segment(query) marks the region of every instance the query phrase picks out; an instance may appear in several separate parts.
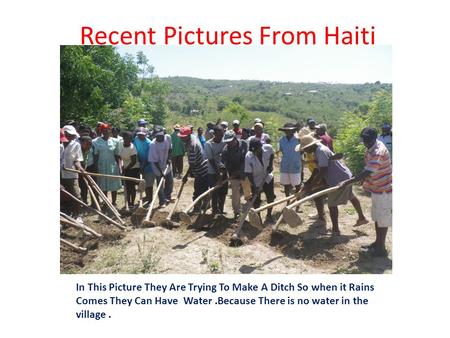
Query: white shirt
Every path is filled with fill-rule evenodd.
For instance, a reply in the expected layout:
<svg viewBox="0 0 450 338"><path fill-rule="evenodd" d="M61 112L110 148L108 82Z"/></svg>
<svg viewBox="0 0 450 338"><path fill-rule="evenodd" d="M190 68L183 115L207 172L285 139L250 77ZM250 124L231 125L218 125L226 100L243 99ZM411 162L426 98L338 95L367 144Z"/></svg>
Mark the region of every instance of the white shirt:
<svg viewBox="0 0 450 338"><path fill-rule="evenodd" d="M127 147L123 146L119 154L119 155L121 158L122 159L124 168L126 168L131 162L131 157L135 154L137 158L137 151L133 143L132 143ZM136 157L136 161L135 165L130 169L136 168L139 168L139 163Z"/></svg>
<svg viewBox="0 0 450 338"><path fill-rule="evenodd" d="M263 183L265 177L265 183L269 183L273 178L273 174L271 173L266 176L266 171L269 165L271 157L274 153L272 146L270 144L266 144L262 146L262 163L256 155L252 152L248 151L245 157L245 165L244 172L248 173L253 175L253 179L256 187L260 187Z"/></svg>
<svg viewBox="0 0 450 338"><path fill-rule="evenodd" d="M76 169L74 165L75 161L81 162L83 161L83 157L80 143L76 139L72 139L69 143L65 148L62 155L62 164L63 168L67 168ZM62 179L78 179L78 174L62 170Z"/></svg>

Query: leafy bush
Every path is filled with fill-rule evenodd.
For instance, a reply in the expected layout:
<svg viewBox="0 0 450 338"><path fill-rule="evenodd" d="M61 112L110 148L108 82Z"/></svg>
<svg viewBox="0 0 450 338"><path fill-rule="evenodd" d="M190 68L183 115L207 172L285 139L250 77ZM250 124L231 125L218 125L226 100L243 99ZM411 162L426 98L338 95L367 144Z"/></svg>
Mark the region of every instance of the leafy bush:
<svg viewBox="0 0 450 338"><path fill-rule="evenodd" d="M376 129L380 132L380 128L383 123L392 123L392 93L385 91L380 91L375 94L373 100L368 104L367 113L358 111L352 112L345 112L339 122L339 126L338 135L335 144L336 151L345 153L346 163L352 172L356 174L362 171L364 167L364 153L365 149L364 145L360 143L360 134L362 129L366 127L372 127Z"/></svg>

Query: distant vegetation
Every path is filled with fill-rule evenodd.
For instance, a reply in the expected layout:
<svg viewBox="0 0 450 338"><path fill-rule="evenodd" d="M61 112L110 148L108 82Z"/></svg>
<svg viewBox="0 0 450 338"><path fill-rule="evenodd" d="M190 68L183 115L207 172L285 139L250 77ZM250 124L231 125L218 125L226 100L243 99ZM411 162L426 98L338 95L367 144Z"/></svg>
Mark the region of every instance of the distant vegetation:
<svg viewBox="0 0 450 338"><path fill-rule="evenodd" d="M254 118L259 117L263 119L267 130L275 144L281 133L276 129L286 122L303 122L310 116L315 118L318 123L327 123L330 135L337 138L337 149L346 153L348 162L353 170L358 170L362 161L362 149L359 143L359 132L362 127L369 125L379 128L382 123L391 121L392 109L392 85L378 82L374 83L358 84L304 83L282 82L239 80L213 80L184 77L160 78L156 76L154 67L142 52L122 57L112 46L60 46L60 61L61 121L73 120L93 126L99 121L106 121L123 129L134 129L139 118L145 118L152 123L170 127L175 123L205 127L207 121L216 121L220 119L230 122L234 119L240 119L243 126L251 126Z"/></svg>
<svg viewBox="0 0 450 338"><path fill-rule="evenodd" d="M252 112L275 114L282 116L284 120L302 121L311 116L315 117L318 122L326 122L334 135L338 122L343 112L348 111L353 112L357 111L368 112L368 102L373 98L375 93L381 91L391 91L391 84L372 83L362 84L297 83L281 82L236 80L208 80L185 77L170 77L162 79L170 84L170 93L168 99L168 104L171 111L178 115L199 117L204 120L219 116L227 116L229 111L237 110L236 105L242 107L241 112L235 117L245 120L249 118Z"/></svg>

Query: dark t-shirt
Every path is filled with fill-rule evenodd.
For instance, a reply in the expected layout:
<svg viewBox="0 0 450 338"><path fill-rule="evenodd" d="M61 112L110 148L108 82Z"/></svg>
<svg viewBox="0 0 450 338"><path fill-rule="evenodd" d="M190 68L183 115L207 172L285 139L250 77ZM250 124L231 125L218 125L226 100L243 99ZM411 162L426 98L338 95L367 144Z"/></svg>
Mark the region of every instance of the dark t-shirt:
<svg viewBox="0 0 450 338"><path fill-rule="evenodd" d="M225 166L230 177L235 176L233 177L238 177L242 179L245 177L244 171L245 161L245 156L247 152L247 143L238 139L239 145L234 148L230 148L226 145L223 151L222 156L222 160Z"/></svg>

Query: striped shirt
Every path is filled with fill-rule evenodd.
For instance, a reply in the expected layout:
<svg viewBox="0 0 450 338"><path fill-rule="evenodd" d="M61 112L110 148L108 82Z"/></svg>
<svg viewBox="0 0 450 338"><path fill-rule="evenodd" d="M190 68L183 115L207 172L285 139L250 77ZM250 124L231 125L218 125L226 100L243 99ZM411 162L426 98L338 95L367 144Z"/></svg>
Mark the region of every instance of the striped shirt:
<svg viewBox="0 0 450 338"><path fill-rule="evenodd" d="M190 166L192 175L197 178L207 175L208 169L208 162L204 154L203 149L200 143L195 136L191 136L191 141L187 148L188 162Z"/></svg>
<svg viewBox="0 0 450 338"><path fill-rule="evenodd" d="M364 189L372 193L378 194L392 192L392 168L390 155L388 150L384 144L377 139L376 142L370 149L366 150L365 157L365 170L372 172L365 180L363 185Z"/></svg>

